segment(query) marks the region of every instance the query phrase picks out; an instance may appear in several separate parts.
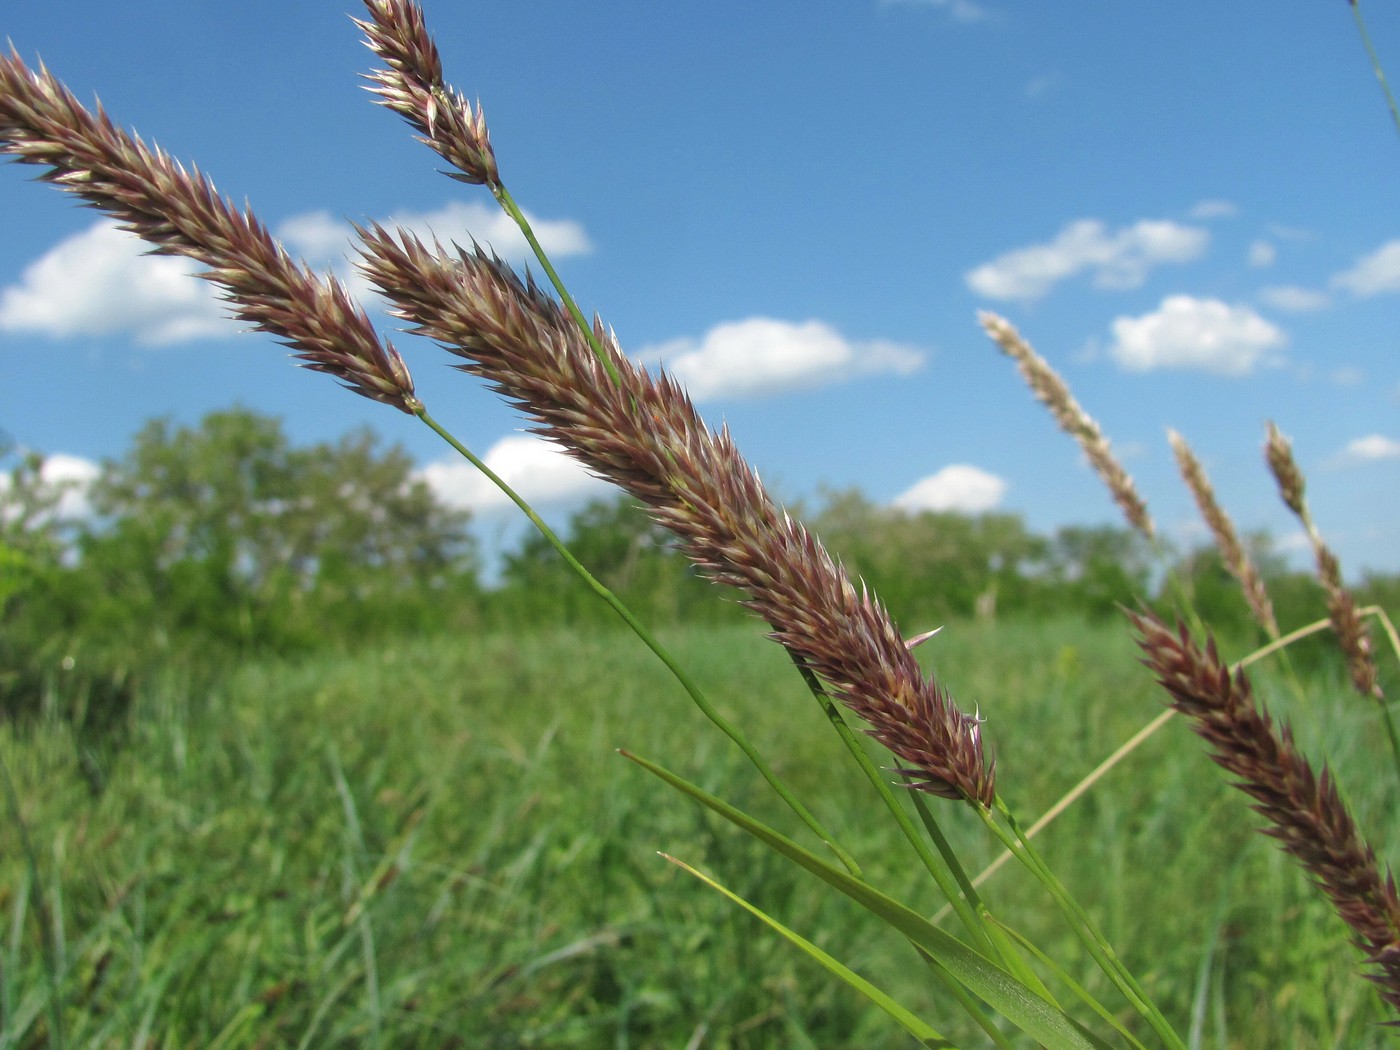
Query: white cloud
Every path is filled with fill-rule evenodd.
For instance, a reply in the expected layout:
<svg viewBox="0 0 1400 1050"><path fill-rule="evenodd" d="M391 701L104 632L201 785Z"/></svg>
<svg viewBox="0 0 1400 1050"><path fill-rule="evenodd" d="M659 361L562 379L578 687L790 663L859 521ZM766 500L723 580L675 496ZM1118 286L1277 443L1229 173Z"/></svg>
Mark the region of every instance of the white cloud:
<svg viewBox="0 0 1400 1050"><path fill-rule="evenodd" d="M1202 228L1186 226L1167 220L1144 220L1110 232L1101 220L1083 218L1064 226L1052 241L1013 250L967 273L965 279L970 289L988 298L1004 300L1033 300L1046 294L1059 282L1086 271L1092 272L1094 286L1106 289L1126 289L1141 286L1152 267L1167 263L1186 263L1203 255L1209 242L1209 233Z"/></svg>
<svg viewBox="0 0 1400 1050"><path fill-rule="evenodd" d="M916 6L943 9L956 21L969 22L981 21L989 18L991 13L986 6L973 0L881 0L882 6Z"/></svg>
<svg viewBox="0 0 1400 1050"><path fill-rule="evenodd" d="M278 225L276 233L292 253L301 255L323 266L327 261L349 258L353 229L348 222L336 218L324 210L295 214Z"/></svg>
<svg viewBox="0 0 1400 1050"><path fill-rule="evenodd" d="M57 337L125 335L144 345L160 345L231 336L237 332L214 286L191 277L202 268L189 260L145 254L146 244L105 219L55 245L26 268L17 283L0 290L0 331L41 334ZM498 209L483 204L454 202L434 211L393 213L383 223L403 226L424 237L469 243L472 237L511 260L523 260L530 250L515 224ZM324 210L295 215L278 226L278 234L294 253L304 255L313 266L329 267L361 298L370 290L350 264L352 227ZM542 245L556 258L588 252L592 247L581 225L569 220L545 220L526 213Z"/></svg>
<svg viewBox="0 0 1400 1050"><path fill-rule="evenodd" d="M454 202L435 210L395 212L377 221L386 228L403 227L429 242L436 238L447 244L455 242L469 247L473 238L489 249L510 260L519 261L533 255L517 225L499 208L478 202ZM294 215L279 225L278 234L294 249L319 264L355 256L351 223L322 210ZM556 258L589 253L593 248L582 226L571 220L544 220L527 211L525 215L546 252Z"/></svg>
<svg viewBox="0 0 1400 1050"><path fill-rule="evenodd" d="M1334 276L1330 282L1332 286L1348 291L1357 296L1367 297L1379 294L1400 292L1400 239L1389 241L1373 252L1359 260L1354 267Z"/></svg>
<svg viewBox="0 0 1400 1050"><path fill-rule="evenodd" d="M639 360L660 362L682 382L697 401L727 396L754 396L842 381L861 375L883 373L910 374L921 366L924 354L911 347L883 340L851 341L820 320L796 323L761 317L715 325L699 339L681 338L643 348L636 354Z"/></svg>
<svg viewBox="0 0 1400 1050"><path fill-rule="evenodd" d="M533 259L533 254L516 224L498 208L477 202L453 202L429 212L397 212L376 221L390 230L401 226L430 244L436 239L448 246L455 242L470 249L472 239L516 265ZM324 210L296 214L278 225L276 233L294 254L303 255L313 267L329 269L343 282L354 297L368 304L375 296L375 290L353 264L358 257L357 243L351 223ZM581 225L571 220L542 220L526 210L526 216L545 251L555 259L592 252L592 245Z"/></svg>
<svg viewBox="0 0 1400 1050"><path fill-rule="evenodd" d="M1260 268L1271 266L1277 260L1277 250L1275 245L1263 239L1252 242L1248 250L1248 262L1251 267Z"/></svg>
<svg viewBox="0 0 1400 1050"><path fill-rule="evenodd" d="M1259 299L1266 305L1282 311L1296 313L1317 311L1328 307L1331 302L1330 296L1322 291L1295 286L1273 286L1262 289L1258 294Z"/></svg>
<svg viewBox="0 0 1400 1050"><path fill-rule="evenodd" d="M501 439L481 457L487 465L529 503L540 507L607 493L609 486L591 475L556 444L532 435L512 435ZM498 511L514 506L505 495L473 465L459 457L431 463L416 472L446 504L480 513Z"/></svg>
<svg viewBox="0 0 1400 1050"><path fill-rule="evenodd" d="M98 464L85 458L63 453L55 453L45 457L39 469L39 480L43 491L60 496L52 516L62 520L72 520L88 516L92 512L87 498L89 490L102 471ZM11 485L9 473L0 473L0 518L5 518L4 498Z"/></svg>
<svg viewBox="0 0 1400 1050"><path fill-rule="evenodd" d="M893 506L908 511L956 511L968 513L979 513L991 510L999 506L1008 488L1007 482L1001 478L974 466L963 464L955 464L946 467L918 482L893 500Z"/></svg>
<svg viewBox="0 0 1400 1050"><path fill-rule="evenodd" d="M1147 371L1159 368L1195 369L1228 376L1243 376L1270 360L1272 353L1286 343L1285 333L1246 306L1232 306L1218 300L1177 295L1164 299L1157 311L1137 317L1119 317L1111 324L1115 341L1109 353L1123 367L1131 371Z"/></svg>
<svg viewBox="0 0 1400 1050"><path fill-rule="evenodd" d="M1196 220L1205 220L1217 218L1227 218L1235 216L1238 212L1237 206L1231 202L1218 199L1207 199L1199 202L1190 209L1188 213L1189 217Z"/></svg>
<svg viewBox="0 0 1400 1050"><path fill-rule="evenodd" d="M1372 434L1349 442L1342 452L1340 457L1344 462L1353 464L1400 458L1400 442L1379 434Z"/></svg>
<svg viewBox="0 0 1400 1050"><path fill-rule="evenodd" d="M120 230L114 222L105 219L57 244L25 269L18 284L0 290L0 331L37 333L55 337L128 335L140 343L156 345L207 338L226 337L236 332L210 284L190 277L201 268L188 260L144 254L146 247L135 235Z"/></svg>
<svg viewBox="0 0 1400 1050"><path fill-rule="evenodd" d="M87 516L91 511L88 501L88 491L101 473L100 465L89 459L63 453L55 453L47 456L40 469L40 478L48 485L61 489L62 494L55 512L61 518L69 519Z"/></svg>

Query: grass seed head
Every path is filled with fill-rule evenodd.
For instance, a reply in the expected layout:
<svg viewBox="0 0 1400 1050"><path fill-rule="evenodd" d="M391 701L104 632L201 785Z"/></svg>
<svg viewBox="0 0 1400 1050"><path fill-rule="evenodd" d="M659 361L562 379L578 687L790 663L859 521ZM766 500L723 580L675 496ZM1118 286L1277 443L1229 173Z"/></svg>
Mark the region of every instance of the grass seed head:
<svg viewBox="0 0 1400 1050"><path fill-rule="evenodd" d="M1020 373L1036 398L1049 409L1061 428L1077 442L1130 525L1150 541L1155 537L1155 527L1145 503L1138 494L1132 479L1113 453L1109 442L1096 422L1075 400L1065 382L1044 359L1027 343L1007 320L991 312L981 312L979 319L984 328L1001 350L1014 360Z"/></svg>
<svg viewBox="0 0 1400 1050"><path fill-rule="evenodd" d="M680 538L680 548L706 576L745 592L745 605L772 625L772 635L867 724L867 731L895 754L919 790L989 806L994 798L994 767L984 750L978 720L961 712L938 684L925 677L878 598L854 585L816 539L775 504L726 431L711 432L675 380L663 372L655 377L625 357L611 331L595 320L594 331L619 379L614 383L565 308L528 277L522 280L501 259L478 248L448 253L404 232L364 229L362 270L393 304L396 314L464 360L463 370L487 380L495 390L534 420L536 433L557 442L596 475L614 482L646 505L655 520Z"/></svg>
<svg viewBox="0 0 1400 1050"><path fill-rule="evenodd" d="M234 317L280 338L306 367L332 375L358 394L412 413L418 404L409 370L392 346L382 343L367 317L337 280L318 277L294 261L250 211L235 209L197 168L189 169L116 126L101 108L91 113L43 66L31 71L13 50L0 56L0 150L21 162L47 166L40 178L56 184L118 220L122 227L152 244L154 253L190 258L209 268L199 275L220 287Z"/></svg>
<svg viewBox="0 0 1400 1050"><path fill-rule="evenodd" d="M1182 477L1195 500L1199 510L1213 537L1226 567L1237 580L1255 619L1273 639L1280 634L1270 598L1258 569L1241 544L1232 521L1220 506L1202 465L1182 435L1171 429L1169 437Z"/></svg>
<svg viewBox="0 0 1400 1050"><path fill-rule="evenodd" d="M388 108L400 114L422 135L420 139L458 170L451 176L463 182L497 187L501 184L495 156L480 104L475 107L445 81L439 52L427 29L421 6L411 0L365 0L370 18L354 22L365 34L367 45L388 68L366 75L370 91Z"/></svg>
<svg viewBox="0 0 1400 1050"><path fill-rule="evenodd" d="M1348 666L1348 672L1354 688L1360 695L1379 700L1384 698L1377 671L1371 638L1354 599L1344 584L1338 560L1326 543L1312 518L1305 496L1305 479L1293 456L1291 443L1271 421L1265 446L1266 459L1275 478L1283 501L1301 522L1314 552L1318 580L1326 595L1329 619Z"/></svg>
<svg viewBox="0 0 1400 1050"><path fill-rule="evenodd" d="M1145 661L1171 698L1172 705L1190 721L1195 732L1207 743L1213 760L1237 778L1235 785L1253 799L1251 806L1267 820L1265 832L1298 861L1328 897L1372 967L1369 975L1390 1005L1400 1010L1400 900L1390 871L1382 873L1372 848L1362 838L1326 766L1318 775L1297 748L1287 727L1276 729L1269 714L1256 703L1249 680L1242 671L1233 673L1220 658L1212 638L1203 652L1181 624L1175 633L1151 613L1130 614Z"/></svg>
<svg viewBox="0 0 1400 1050"><path fill-rule="evenodd" d="M1269 422L1265 447L1266 461L1276 481L1282 500L1294 514L1300 517L1305 516L1305 480L1293 457L1291 443L1279 430L1273 422Z"/></svg>

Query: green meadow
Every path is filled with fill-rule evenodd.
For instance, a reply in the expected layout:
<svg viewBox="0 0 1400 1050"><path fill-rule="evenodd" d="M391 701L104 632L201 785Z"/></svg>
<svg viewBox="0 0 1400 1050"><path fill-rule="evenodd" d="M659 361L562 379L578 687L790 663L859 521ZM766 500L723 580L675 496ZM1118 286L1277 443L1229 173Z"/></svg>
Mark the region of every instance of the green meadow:
<svg viewBox="0 0 1400 1050"><path fill-rule="evenodd" d="M0 726L9 816L0 829L0 1047L47 1046L58 1000L65 1045L85 1047L900 1047L917 1045L877 1010L720 896L662 858L660 850L700 867L898 996L954 1039L983 1042L898 935L616 753L622 747L658 761L814 846L735 749L697 713L657 662L628 633L562 628L427 637L294 657L252 659L211 680L191 664L167 666L141 683L119 724L94 731L52 714ZM1042 835L1044 853L1180 1031L1202 1046L1250 1048L1388 1046L1384 1014L1334 913L1272 843L1184 724L1174 719ZM920 651L961 703L985 716L1005 798L1028 823L1162 707L1121 623L1061 618L1025 623L953 623ZM674 628L663 639L886 890L929 915L943 904L844 753L782 652L747 625ZM1387 800L1387 754L1370 707L1348 691L1339 663L1300 669L1307 700L1267 665L1256 676L1264 700L1291 719L1302 747L1332 763L1375 841L1395 842L1400 822ZM1029 936L1109 1004L1114 994L1027 876L1007 865L983 889L993 912ZM941 802L935 810L971 869L993 858L987 837L965 806Z"/></svg>

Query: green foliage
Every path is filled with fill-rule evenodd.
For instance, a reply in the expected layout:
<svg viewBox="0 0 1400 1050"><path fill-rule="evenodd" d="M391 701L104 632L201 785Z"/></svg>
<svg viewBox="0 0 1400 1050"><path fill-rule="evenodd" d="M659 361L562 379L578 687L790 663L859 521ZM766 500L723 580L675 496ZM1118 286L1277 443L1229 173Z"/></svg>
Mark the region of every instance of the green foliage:
<svg viewBox="0 0 1400 1050"><path fill-rule="evenodd" d="M866 579L901 623L920 624L974 616L989 618L999 613L1033 617L1071 612L1095 619L1115 614L1118 606L1147 596L1150 586L1150 553L1140 535L1126 528L1066 526L1048 538L1031 533L1017 514L989 513L973 516L949 512L909 512L873 504L856 490L830 494L811 525L852 573Z"/></svg>
<svg viewBox="0 0 1400 1050"><path fill-rule="evenodd" d="M368 429L314 447L293 447L277 420L242 409L211 413L194 428L156 419L143 427L122 459L107 463L87 494L93 513L65 544L52 513L58 496L39 485L39 461L33 456L15 470L0 507L10 558L2 625L12 676L0 698L9 710L25 709L56 689L58 708L89 707L86 692L101 691L101 707L120 707L130 693L121 683L177 653L197 650L206 665L226 656L359 642L368 628L377 636L424 628L425 622L470 623L477 590L474 554L465 513L441 506L400 448L385 448Z"/></svg>
<svg viewBox="0 0 1400 1050"><path fill-rule="evenodd" d="M661 849L703 869L897 997L963 1047L986 1045L902 940L797 870L616 756L617 746L646 753L763 820L794 834L794 822L631 637L559 630L401 640L347 654L253 661L213 691L180 683L178 669L137 689L129 740L95 742L86 761L66 722L0 727L0 757L11 772L64 948L61 987L69 1046L363 1046L604 1048L705 1046L747 1050L907 1048L887 1019L745 913L656 856ZM1081 897L1183 1032L1194 1012L1224 1019L1221 1044L1240 1050L1387 1047L1384 1014L1328 908L1267 839L1183 726L1161 733L1041 840L1060 877ZM949 627L928 647L944 678L991 716L1010 801L1032 816L1160 707L1121 627L1067 620ZM912 858L844 758L784 657L751 627L676 631L666 640L834 825L876 882L928 915L938 908ZM0 1046L44 1046L47 989L27 873L13 821L0 823ZM1353 790L1359 817L1385 839L1399 832L1370 708L1324 681L1306 682L1315 709L1286 709L1307 748L1327 753ZM986 889L1000 916L1062 960L1077 958L1068 934L1025 874L1008 867ZM958 809L947 831L975 866L992 851L972 813ZM1113 994L1087 965L1072 974L1097 995ZM1264 671L1259 684L1271 703L1286 694Z"/></svg>
<svg viewBox="0 0 1400 1050"><path fill-rule="evenodd" d="M601 582L621 598L645 623L710 622L735 618L737 607L714 590L668 543L668 534L655 525L636 501L619 496L610 500L594 500L572 515L562 531L572 552ZM507 552L502 565L502 590L490 600L497 622L541 624L611 623L616 617L581 582L541 536L531 532L516 551Z"/></svg>

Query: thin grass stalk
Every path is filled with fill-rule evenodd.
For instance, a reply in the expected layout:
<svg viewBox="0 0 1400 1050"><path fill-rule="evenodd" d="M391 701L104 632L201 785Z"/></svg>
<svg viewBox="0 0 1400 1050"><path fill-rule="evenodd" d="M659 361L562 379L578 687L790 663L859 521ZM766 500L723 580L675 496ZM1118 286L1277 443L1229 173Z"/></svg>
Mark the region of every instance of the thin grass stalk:
<svg viewBox="0 0 1400 1050"><path fill-rule="evenodd" d="M1209 745L1212 760L1238 778L1235 785L1253 798L1252 808L1266 819L1264 833L1277 840L1329 899L1370 966L1369 976L1388 1005L1400 1013L1400 898L1391 872L1382 872L1374 852L1359 831L1327 766L1318 773L1297 749L1288 726L1276 728L1269 713L1255 701L1250 681L1243 671L1232 672L1219 657L1213 638L1202 651L1182 625L1175 633L1151 613L1130 613L1146 663L1171 698L1172 705L1191 720L1193 728Z"/></svg>
<svg viewBox="0 0 1400 1050"><path fill-rule="evenodd" d="M1400 634L1384 608L1374 605L1357 610L1362 617L1375 617L1379 623L1391 647L1392 653L1396 658L1400 660Z"/></svg>
<svg viewBox="0 0 1400 1050"><path fill-rule="evenodd" d="M1076 998L1083 1002L1120 1035L1135 1050L1148 1050L1128 1029L1063 968L1022 934L1010 927L998 922L1006 936L1019 944L1071 991Z"/></svg>
<svg viewBox="0 0 1400 1050"><path fill-rule="evenodd" d="M684 861L663 852L662 857L718 892L762 922L775 932L795 945L835 976L866 996L930 1050L956 1050L956 1046L914 1013L820 948L717 881ZM951 975L943 974L949 989L966 996L966 992Z"/></svg>
<svg viewBox="0 0 1400 1050"><path fill-rule="evenodd" d="M1400 132L1400 108L1390 87L1378 55L1373 44L1360 8L1359 0L1348 0L1349 5L1362 43L1374 74L1382 91L1393 124Z"/></svg>
<svg viewBox="0 0 1400 1050"><path fill-rule="evenodd" d="M935 840L939 845L943 864L931 852L892 790L886 776L879 770L813 672L789 651L797 670L820 705L830 724L929 873L955 910L974 941L974 946L989 956L996 955L996 950L970 895L965 897L957 888L968 880L951 849L946 849L946 839L940 834Z"/></svg>

